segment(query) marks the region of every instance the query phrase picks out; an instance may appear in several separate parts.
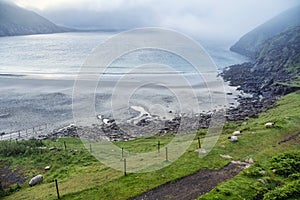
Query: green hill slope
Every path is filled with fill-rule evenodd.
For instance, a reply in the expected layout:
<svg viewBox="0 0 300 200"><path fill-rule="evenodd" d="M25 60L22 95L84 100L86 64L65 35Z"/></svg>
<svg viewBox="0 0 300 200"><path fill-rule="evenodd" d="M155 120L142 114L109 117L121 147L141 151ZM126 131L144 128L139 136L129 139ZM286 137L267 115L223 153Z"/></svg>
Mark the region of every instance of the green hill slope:
<svg viewBox="0 0 300 200"><path fill-rule="evenodd" d="M231 50L246 56L253 57L255 56L256 52L260 50L260 47L263 42L272 37L286 31L291 28L298 26L300 26L300 6L299 6L292 8L280 14L261 25L256 28L250 32L241 37L239 41L230 48Z"/></svg>
<svg viewBox="0 0 300 200"><path fill-rule="evenodd" d="M34 12L26 10L6 1L0 1L0 36L11 36L20 35L39 34L54 33L71 31L71 29L66 28L58 26L46 19L42 17Z"/></svg>
<svg viewBox="0 0 300 200"><path fill-rule="evenodd" d="M283 95L289 92L290 90L284 91L289 88L282 88L282 84L279 83L291 84L296 81L300 75L300 26L297 26L275 36L267 40L263 43L259 45L260 51L257 52L253 63L247 63L231 66L222 73L225 80L230 81L231 85L240 86L240 89L246 92L261 95L264 97L271 96Z"/></svg>

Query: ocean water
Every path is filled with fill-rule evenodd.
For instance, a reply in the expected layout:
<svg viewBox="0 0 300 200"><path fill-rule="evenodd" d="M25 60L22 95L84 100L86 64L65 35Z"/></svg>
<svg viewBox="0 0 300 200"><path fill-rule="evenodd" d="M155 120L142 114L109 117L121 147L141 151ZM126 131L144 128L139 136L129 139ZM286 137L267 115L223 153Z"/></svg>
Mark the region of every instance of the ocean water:
<svg viewBox="0 0 300 200"><path fill-rule="evenodd" d="M48 76L61 74L62 75L75 74L88 55L96 45L102 42L112 34L108 33L63 33L61 34L56 34L34 35L10 37L0 37L0 55L1 59L0 64L0 73L26 75L41 75Z"/></svg>
<svg viewBox="0 0 300 200"><path fill-rule="evenodd" d="M9 132L40 125L45 123L52 124L54 128L73 122L73 109L75 105L83 106L85 95L91 95L87 90L77 101L73 101L72 94L74 87L74 81L81 67L86 59L97 46L116 34L111 32L90 32L86 33L68 33L7 37L0 37L0 131ZM176 85L178 78L168 71L160 70L159 66L154 65L146 68L140 67L137 71L135 66L142 66L149 63L159 63L164 66L168 66L189 80L197 91L197 98L203 109L214 109L206 105L213 101L209 98L212 93L221 93L224 88L214 88L214 76L210 81L212 86L211 91L207 90L205 82L198 76L194 76L194 68L180 57L161 50L145 49L132 52L116 59L105 72L105 81L99 84L93 95L95 102L95 114L102 114L111 116L111 103L114 96L114 90L120 80L127 80L119 86L117 100L123 100L119 105L130 107L139 106L155 115L164 115L170 111L175 114L179 109L177 96L168 88L160 85L142 84L146 76L151 75L151 80L169 80L175 84L174 88L178 88L180 94L186 93L187 89L179 84ZM218 72L230 65L245 62L247 58L229 51L229 43L225 41L208 41L204 40L201 44L215 62ZM128 111L118 107L117 114L121 119L128 120L131 116L125 116ZM223 104L217 99L213 99L215 105ZM91 68L86 71L93 74L95 69ZM126 96L129 91L131 96ZM186 98L191 95L187 93ZM133 91L128 90L133 87ZM128 105L123 105L125 101ZM100 68L105 66L97 66Z"/></svg>
<svg viewBox="0 0 300 200"><path fill-rule="evenodd" d="M61 77L66 78L67 76L76 74L91 52L95 48L100 44L117 33L111 32L90 32L88 33L65 33L53 34L37 35L6 37L0 37L0 74L36 75L39 75L43 77L53 77L57 78ZM243 62L247 60L245 57L230 51L229 50L229 42L216 40L214 41L205 41L200 43L212 58L216 64L218 69L220 70L227 66L234 64ZM165 53L165 55L158 51L152 51L142 50L129 55L125 56L115 63L135 65L146 62L157 61L161 61L165 64L176 63L179 71L187 71L185 64L175 57ZM120 73L118 66L112 66L111 73Z"/></svg>

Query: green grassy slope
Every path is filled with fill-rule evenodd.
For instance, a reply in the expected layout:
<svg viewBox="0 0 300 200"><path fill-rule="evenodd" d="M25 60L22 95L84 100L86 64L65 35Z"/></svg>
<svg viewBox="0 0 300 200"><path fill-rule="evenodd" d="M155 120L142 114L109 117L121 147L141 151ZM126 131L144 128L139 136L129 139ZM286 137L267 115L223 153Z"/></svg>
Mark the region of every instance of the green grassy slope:
<svg viewBox="0 0 300 200"><path fill-rule="evenodd" d="M289 29L300 25L299 17L300 9L299 5L290 9L289 9L274 17L268 21L257 27L240 38L238 42L237 42L230 48L231 50L244 55L252 57L255 57L255 55L260 49L262 44L267 40Z"/></svg>
<svg viewBox="0 0 300 200"><path fill-rule="evenodd" d="M244 171L234 178L226 182L221 184L209 193L198 199L262 199L267 192L277 190L280 188L284 189L284 187L295 180L292 178L284 178L271 170L275 166L272 163L272 157L280 155L279 153L290 152L294 155L299 154L298 158L294 161L300 166L300 143L299 139L300 129L300 97L299 93L293 93L282 98L279 102L275 104L274 108L265 113L261 114L258 119L251 119L246 129L249 135L245 135L252 143L254 150L249 152L257 151L256 153L251 155L254 159L256 161L254 165ZM262 128L261 124L268 121L273 121L277 122L277 128L267 129ZM282 141L282 138L291 139L278 145L278 142ZM278 198L272 197L275 199L288 199L288 195L284 198ZM258 179L263 179L266 184L261 183ZM257 144L262 145L262 148L256 148ZM270 140L267 143L266 140ZM298 191L300 193L300 187Z"/></svg>
<svg viewBox="0 0 300 200"><path fill-rule="evenodd" d="M193 151L198 147L196 138L193 143L185 154L169 166L153 172L134 174L129 174L125 177L123 173L109 168L100 163L89 154L88 150L84 149L79 139L69 138L43 141L43 145L50 147L55 146L61 148L61 151L38 150L33 149L33 154L26 153L21 155L11 156L5 156L0 152L0 157L1 163L8 163L14 168L21 166L28 180L35 174L40 173L44 173L44 183L30 188L26 182L15 191L11 190L11 194L3 199L56 199L56 195L55 186L53 180L58 179L60 191L61 199L126 199L135 196L160 185L194 173L205 168L214 169L218 169L229 163L229 159L221 158L219 154L227 154L232 156L234 160L239 160L243 161L247 158L252 157L257 165L267 171L268 174L273 175L268 168L270 159L275 155L281 152L299 149L299 138L283 143L279 146L278 142L299 132L300 124L300 93L293 93L284 97L280 100L267 112L262 114L257 118L249 120L247 126L240 123L230 123L225 126L224 133L220 138L214 149L204 158L199 158L198 153ZM237 177L222 184L210 193L203 197L206 199L224 198L241 199L251 199L256 190L248 185L257 183L257 177L245 177L244 172L237 176ZM127 142L121 142L116 144L129 151L142 152L153 150L156 148L157 141L160 140L162 145L166 144L174 136L170 136L143 138ZM241 136L238 143L231 143L227 140L228 134L237 129L244 130L244 135ZM276 127L267 129L263 125L269 121L276 121ZM42 169L47 165L52 165L51 170L46 172ZM66 141L67 149L72 151L64 151L63 141ZM5 144L1 142L0 144L2 148ZM238 193L233 192L238 189Z"/></svg>

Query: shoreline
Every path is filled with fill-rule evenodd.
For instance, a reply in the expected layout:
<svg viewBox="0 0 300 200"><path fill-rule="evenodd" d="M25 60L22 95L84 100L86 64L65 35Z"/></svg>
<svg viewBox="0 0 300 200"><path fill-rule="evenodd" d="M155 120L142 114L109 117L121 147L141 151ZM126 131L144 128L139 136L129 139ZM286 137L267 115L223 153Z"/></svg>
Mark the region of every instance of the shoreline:
<svg viewBox="0 0 300 200"><path fill-rule="evenodd" d="M128 123L120 124L113 123L109 124L101 123L101 121L97 124L93 124L86 126L72 126L70 129L70 124L72 124L72 117L69 118L69 124L67 121L60 125L56 124L52 129L47 128L47 133L34 135L31 136L43 139L58 137L76 137L84 135L87 135L89 139L96 139L95 135L100 132L101 139L116 141L133 139L141 136L138 131L142 130L145 131L144 136L154 134L158 135L163 134L176 133L184 116L186 122L187 121L191 122L191 124L183 124L185 128L189 127L189 130L196 130L200 128L208 129L212 111L202 112L192 115L182 116L182 113L176 113L171 108L168 112L169 117L165 118L162 116L153 116L141 106L131 106L135 114L131 115L131 119L126 119ZM221 75L229 85L237 87L237 91L240 91L240 94L232 94L231 91L226 94L238 102L237 105L231 102L226 109L226 116L227 121L244 121L251 117L255 117L260 113L265 111L272 106L275 101L285 94L294 91L293 89L288 89L273 85L269 87L275 87L277 92L282 91L275 95L270 95L264 96L260 95L260 91L251 91L250 95L243 95L245 85L232 84L228 77L232 76L230 69L229 71L224 71ZM45 86L40 85L41 88L47 87L48 95L52 92L59 97L66 98L70 98L72 85L72 81L68 80L59 80L43 79ZM21 83L27 82L28 86L24 86L29 87L41 81L40 79L15 78L9 77L11 81L24 87ZM56 85L57 81L65 84L52 89L52 90L49 94L49 88L51 88L51 83ZM9 118L11 114L8 112L1 111L1 119ZM14 131L14 136L12 137L21 139L23 137L19 137L19 131ZM43 89L36 88L36 94L39 95ZM106 117L110 120L116 121L109 115ZM57 93L58 88L61 88L61 94ZM110 85L114 81L108 81L107 84ZM68 89L66 91L66 85L69 85ZM126 130L133 130L131 131L126 133ZM29 136L24 137L28 139L31 137ZM244 67L242 63L239 67ZM53 99L53 95L48 96ZM67 104L71 106L71 101ZM0 78L0 82L4 79ZM43 96L42 100L46 100ZM158 124L160 128L156 128ZM79 130L80 133L75 133Z"/></svg>
<svg viewBox="0 0 300 200"><path fill-rule="evenodd" d="M48 124L48 134L54 132L53 130L67 126L73 123L72 104L72 93L74 84L74 80L68 80L38 79L10 76L8 77L0 77L0 90L2 94L0 101L1 106L0 111L0 115L2 123L0 133L4 132L7 133L28 129L39 126L43 124ZM131 120L140 114L139 119L134 120L134 124L138 124L139 128L145 130L154 130L159 131L154 122L160 123L160 129L164 129L163 133L176 128L178 119L178 115L183 113L178 112L176 100L169 91L164 88L149 85L149 87L138 92L131 106L138 105L147 111L149 116L143 116L147 114L133 109L130 111L125 109L120 118L124 115L122 123L123 128L127 129L131 129L132 125L123 127L123 121ZM97 103L95 108L97 114L102 114L108 118L112 118L109 108L109 102L111 98L110 91L113 91L115 81L103 80L102 86L105 90L101 88L94 95ZM193 86L193 89L198 90L198 101L201 100L199 107L199 115L206 115L211 107L209 99L205 92L206 91L205 84L200 81ZM231 107L235 103L235 94L234 87L226 87L225 91L230 93L227 97ZM210 92L214 92L217 97L222 96L221 90L217 88L213 88ZM159 107L150 107L152 98L155 104L159 104L164 106L164 110L160 110ZM129 82L120 86L122 90L126 90L128 84L128 88L135 82ZM186 87L182 87L176 83L173 87L180 91L184 91ZM89 94L87 91L83 91L83 96ZM108 132L110 128L105 127L105 132ZM219 102L213 102L215 106ZM142 97L146 91L145 98ZM121 119L117 119L118 124ZM117 127L112 127L113 131ZM136 130L134 135L138 135ZM126 117L125 112L129 113ZM215 82L211 82L213 86ZM166 128L163 124L167 124ZM171 81L174 79L171 76ZM147 124L149 128L145 127ZM93 124L89 124L91 127Z"/></svg>
<svg viewBox="0 0 300 200"><path fill-rule="evenodd" d="M280 79L285 80L288 75L283 73L277 82L274 81L269 76L269 71L261 72L251 72L250 68L255 65L252 63L242 63L244 64L233 65L224 70L221 75L224 80L228 82L230 86L238 87L238 90L244 93L252 95L247 97L238 96L237 100L240 104L235 108L229 109L227 113L227 121L242 121L247 119L251 117L257 117L259 113L264 112L270 108L275 102L283 96L296 91L300 89L300 87L296 87L291 85L285 84L280 84ZM266 79L271 79L272 81L267 81L260 77L269 77Z"/></svg>

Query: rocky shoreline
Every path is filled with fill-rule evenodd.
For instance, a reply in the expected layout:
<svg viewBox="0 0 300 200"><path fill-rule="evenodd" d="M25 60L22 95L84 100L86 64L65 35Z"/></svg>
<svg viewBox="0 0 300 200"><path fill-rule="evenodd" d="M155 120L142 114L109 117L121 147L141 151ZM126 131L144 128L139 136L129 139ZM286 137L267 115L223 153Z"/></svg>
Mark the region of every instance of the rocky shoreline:
<svg viewBox="0 0 300 200"><path fill-rule="evenodd" d="M137 138L142 136L151 135L161 135L173 133L177 133L180 126L185 131L197 130L200 127L208 127L210 119L209 113L204 115L200 115L200 118L195 116L177 116L170 120L159 120L151 121L149 118L148 121L143 118L138 121L135 125L129 123L123 124L118 125L114 119L109 119L110 123L104 123L103 121L99 121L99 124L94 124L91 126L78 126L71 124L55 130L45 135L40 135L38 139L48 139L62 137L79 137L84 138L88 140L95 141L126 141ZM139 133L140 130L144 130L143 134ZM182 121L189 122L182 125ZM158 123L161 128L157 128ZM130 129L130 133L126 132Z"/></svg>
<svg viewBox="0 0 300 200"><path fill-rule="evenodd" d="M45 139L61 137L79 137L94 141L126 141L143 136L152 135L160 135L177 133L178 129L186 131L198 130L199 128L206 129L210 126L210 123L213 113L199 113L194 115L181 113L182 114L174 114L172 119L162 119L152 116L148 113L134 118L135 123L116 123L115 119L108 116L104 117L95 116L99 119L99 123L88 126L78 126L71 124L57 129L51 130L46 134L38 135L38 139ZM280 82L286 82L292 78L291 75L282 71L274 77L273 75L269 76L270 71L262 70L252 70L255 68L255 64L251 63L242 63L244 64L234 65L227 68L220 74L225 81L229 82L229 86L235 86L241 93L235 98L239 105L227 108L225 117L227 121L244 121L251 117L255 117L260 113L265 111L269 108L282 96L300 89L299 87L291 86L287 84L280 84ZM232 93L228 94L226 95L232 95Z"/></svg>
<svg viewBox="0 0 300 200"><path fill-rule="evenodd" d="M91 126L80 126L78 127L73 124L54 130L50 134L39 136L43 139L62 137L79 137L95 141L105 140L108 141L126 141L146 135L162 135L166 134L177 133L180 126L181 130L190 131L201 128L205 129L209 127L212 115L212 113L202 113L193 115L178 114L174 118L167 120L160 120L149 117L142 117L134 124L117 124L114 119L108 117L100 119L98 124L94 124ZM225 81L229 82L231 86L236 86L241 93L236 98L239 106L232 106L226 110L226 121L244 121L251 117L256 117L258 114L267 110L282 96L300 89L298 87L294 87L278 83L278 82L287 80L291 78L288 74L282 73L278 76L276 81L268 76L268 72L258 71L260 72L252 71L254 64L248 63L242 63L244 64L229 66L231 67L225 69L221 75ZM143 130L143 134L140 134L141 130ZM125 130L130 130L130 133L129 133ZM160 128L158 129L158 124Z"/></svg>
<svg viewBox="0 0 300 200"><path fill-rule="evenodd" d="M227 68L220 74L224 80L229 82L230 86L236 86L240 93L236 98L239 106L232 106L226 110L226 121L244 121L251 117L255 117L260 113L265 111L271 107L280 97L289 93L299 90L299 87L295 87L284 84L280 84L280 82L286 82L292 78L291 75L282 71L274 77L269 75L270 72L265 70L253 70L256 64L250 63L242 63L244 64L234 65ZM165 120L152 119L151 116L146 117L141 117L136 124L117 124L114 119L104 119L107 121L100 120L99 124L94 124L90 127L77 127L73 125L58 129L43 138L62 137L82 137L91 140L96 140L125 141L142 136L138 131L143 130L143 135L152 134L160 135L173 133L177 133L179 127L183 130L187 131L196 130L200 128L208 128L210 124L212 113L201 113L193 115L177 114L173 119ZM132 130L128 134L126 130ZM161 128L157 129L158 124ZM139 128L134 131L137 126Z"/></svg>
<svg viewBox="0 0 300 200"><path fill-rule="evenodd" d="M264 42L255 54L255 58L250 62L230 66L224 69L220 75L230 86L234 86L241 92L236 98L237 106L231 105L226 111L226 121L244 121L251 117L255 117L260 113L265 111L271 107L280 97L300 89L300 71L299 64L300 54L299 35L300 27L296 27ZM136 114L131 122L118 123L110 116L100 117L96 116L99 120L99 123L84 127L78 127L74 125L70 125L51 131L51 133L42 136L39 138L67 137L65 136L76 137L82 137L91 140L96 140L125 141L145 135L159 135L173 133L177 133L179 128L184 131L196 130L200 128L208 128L210 124L213 113L198 113L196 114L174 113L170 109L171 117L165 120L162 116L152 116L142 108L134 107L131 111ZM291 84L295 79L298 84ZM227 93L227 95L232 95L232 93Z"/></svg>
<svg viewBox="0 0 300 200"><path fill-rule="evenodd" d="M226 121L244 121L251 117L255 117L260 113L265 111L269 108L282 96L295 91L300 87L289 85L290 81L300 75L299 68L295 68L295 70L291 71L293 64L292 60L296 60L300 56L298 52L299 44L289 40L285 37L280 37L280 43L279 48L272 47L272 42L267 42L262 53L257 53L257 57L250 62L234 65L224 69L220 76L232 86L236 87L241 93L235 98L239 105L231 105L226 111ZM42 139L61 137L82 137L91 140L97 141L101 140L120 141L118 140L126 141L143 136L152 135L160 135L173 133L177 133L178 129L186 131L196 130L200 128L208 128L211 121L212 113L203 113L191 114L177 113L173 110L170 110L170 117L166 119L161 116L153 116L144 110L137 107L134 107L128 111L133 118L130 122L115 122L113 117L107 115L100 119L96 116L100 122L89 126L84 126L67 125L55 130L48 130L43 135L33 136ZM71 106L71 99L65 100L63 95L55 95L48 98L58 98L55 104ZM61 109L61 107L54 105L51 110L45 109L50 113ZM57 112L57 119L62 119L65 113ZM9 113L4 111L0 118L7 118ZM286 49L283 55L280 49ZM40 110L41 116L44 114L44 110ZM32 99L27 101L32 104ZM231 92L226 95L233 95ZM44 101L44 97L39 98ZM16 132L15 137L19 136ZM29 139L28 136L24 139Z"/></svg>
<svg viewBox="0 0 300 200"><path fill-rule="evenodd" d="M262 70L257 71L253 71L254 64L250 63L242 63L244 64L230 66L229 68L225 69L221 75L225 81L229 81L231 86L237 86L242 93L251 94L246 97L239 95L237 99L239 105L235 108L230 108L227 112L227 117L226 115L228 121L239 121L244 120L250 117L256 117L260 113L265 111L273 105L280 97L300 89L299 87L295 87L285 84L281 84L281 82L286 82L292 78L288 73L280 72L276 78L270 76L270 72Z"/></svg>

